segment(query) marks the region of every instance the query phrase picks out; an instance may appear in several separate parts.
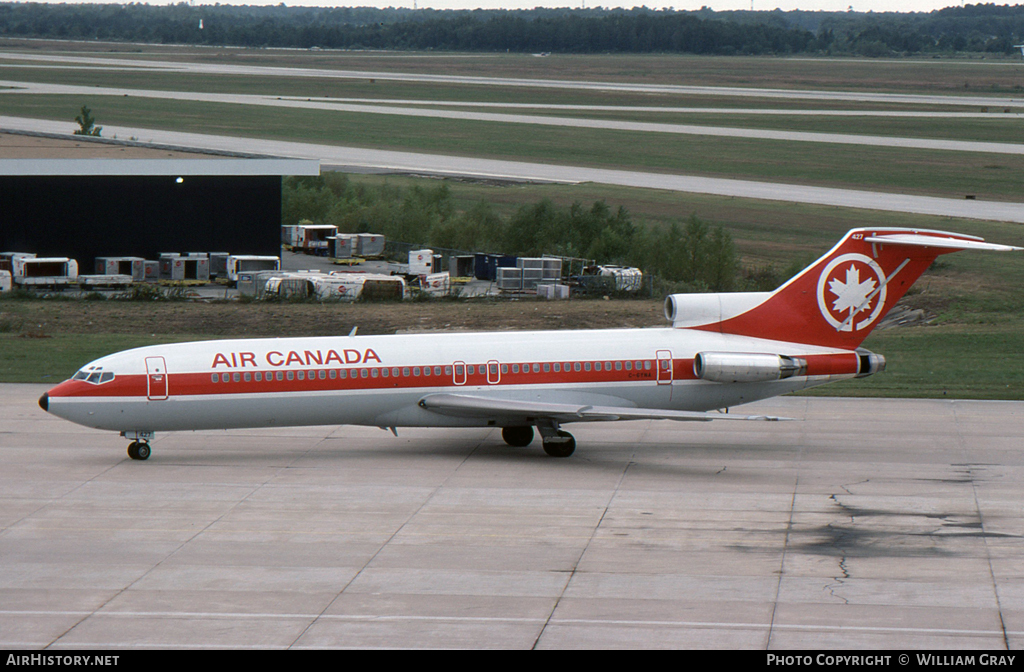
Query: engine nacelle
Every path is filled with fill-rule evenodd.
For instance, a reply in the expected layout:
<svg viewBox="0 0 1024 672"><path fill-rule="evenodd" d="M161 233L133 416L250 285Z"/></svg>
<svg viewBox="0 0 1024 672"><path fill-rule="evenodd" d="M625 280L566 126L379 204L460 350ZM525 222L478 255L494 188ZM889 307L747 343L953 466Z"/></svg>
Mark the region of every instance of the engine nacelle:
<svg viewBox="0 0 1024 672"><path fill-rule="evenodd" d="M859 347L856 352L858 356L859 363L856 378L862 378L884 371L886 366L886 361L884 357Z"/></svg>
<svg viewBox="0 0 1024 672"><path fill-rule="evenodd" d="M699 379L724 383L768 382L806 374L807 364L806 359L775 354L759 353L702 352L696 355L694 361L694 374Z"/></svg>
<svg viewBox="0 0 1024 672"><path fill-rule="evenodd" d="M676 294L667 296L665 302L665 316L674 326L682 328L713 324L740 314L754 308L771 296L771 292L735 292L733 293L710 293Z"/></svg>

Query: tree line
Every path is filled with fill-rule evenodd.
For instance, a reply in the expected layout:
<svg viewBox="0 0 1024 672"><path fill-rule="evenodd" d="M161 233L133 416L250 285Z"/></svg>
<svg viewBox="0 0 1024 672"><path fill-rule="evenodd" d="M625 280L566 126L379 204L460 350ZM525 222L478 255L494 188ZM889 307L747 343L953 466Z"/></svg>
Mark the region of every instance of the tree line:
<svg viewBox="0 0 1024 672"><path fill-rule="evenodd" d="M900 13L744 11L616 9L450 10L357 7L337 8L270 6L110 4L0 3L0 36L256 47L592 53L794 54L877 55L964 52L1013 53L1013 45L1024 41L1024 7L988 4L967 5L922 13Z"/></svg>
<svg viewBox="0 0 1024 672"><path fill-rule="evenodd" d="M635 266L658 277L661 292L716 291L768 291L779 285L782 278L773 268L742 269L730 233L693 215L665 225L636 224L625 207L614 208L599 200L588 206L578 202L565 207L546 199L522 206L506 217L483 199L460 209L446 183L429 188L420 186L401 188L390 184L372 185L351 180L343 174L330 172L316 177L285 177L282 192L282 224L293 225L303 220L336 226L343 233L381 233L390 241L399 241L421 247L535 257L547 254L593 260L600 264Z"/></svg>

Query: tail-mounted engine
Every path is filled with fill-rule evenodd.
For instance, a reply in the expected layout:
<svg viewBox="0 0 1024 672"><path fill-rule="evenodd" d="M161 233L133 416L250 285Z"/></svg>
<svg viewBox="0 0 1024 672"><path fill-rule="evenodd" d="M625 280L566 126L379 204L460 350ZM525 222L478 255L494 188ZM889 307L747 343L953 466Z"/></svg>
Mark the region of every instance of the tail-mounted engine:
<svg viewBox="0 0 1024 672"><path fill-rule="evenodd" d="M858 358L858 371L855 377L862 378L884 371L886 366L886 361L884 357L859 347L856 351Z"/></svg>
<svg viewBox="0 0 1024 672"><path fill-rule="evenodd" d="M807 361L802 358L775 354L753 353L701 352L694 357L694 374L699 379L724 383L768 382L807 374Z"/></svg>

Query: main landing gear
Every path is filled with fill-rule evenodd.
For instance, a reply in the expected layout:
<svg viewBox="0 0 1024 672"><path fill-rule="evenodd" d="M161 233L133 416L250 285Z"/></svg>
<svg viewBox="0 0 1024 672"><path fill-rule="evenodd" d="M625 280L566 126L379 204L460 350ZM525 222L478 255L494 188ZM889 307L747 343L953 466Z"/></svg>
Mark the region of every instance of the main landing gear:
<svg viewBox="0 0 1024 672"><path fill-rule="evenodd" d="M548 426L539 424L538 429L542 437L543 449L549 456L562 458L571 456L574 452L576 446L574 437L568 432L558 429L557 425ZM502 428L502 438L509 445L515 447L524 447L530 444L534 437L534 429L529 426L513 426Z"/></svg>
<svg viewBox="0 0 1024 672"><path fill-rule="evenodd" d="M149 443L154 437L154 432L128 431L123 431L120 436L133 440L128 447L127 452L129 457L134 460L147 460L151 454L151 450Z"/></svg>

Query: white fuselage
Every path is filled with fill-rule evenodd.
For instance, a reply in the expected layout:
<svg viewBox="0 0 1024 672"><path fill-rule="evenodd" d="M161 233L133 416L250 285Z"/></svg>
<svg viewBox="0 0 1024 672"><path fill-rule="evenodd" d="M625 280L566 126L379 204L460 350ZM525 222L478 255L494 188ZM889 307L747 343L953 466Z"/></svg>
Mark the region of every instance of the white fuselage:
<svg viewBox="0 0 1024 672"><path fill-rule="evenodd" d="M49 412L89 427L120 431L162 431L273 426L348 424L388 427L501 425L501 418L457 417L435 413L418 404L427 394L454 393L508 400L691 411L721 409L856 375L856 355L850 351L678 328L655 328L585 331L503 332L224 340L153 346L126 351L96 360L48 394ZM706 351L768 353L807 357L812 363L805 374L781 380L725 384L696 379L693 368L695 354Z"/></svg>

